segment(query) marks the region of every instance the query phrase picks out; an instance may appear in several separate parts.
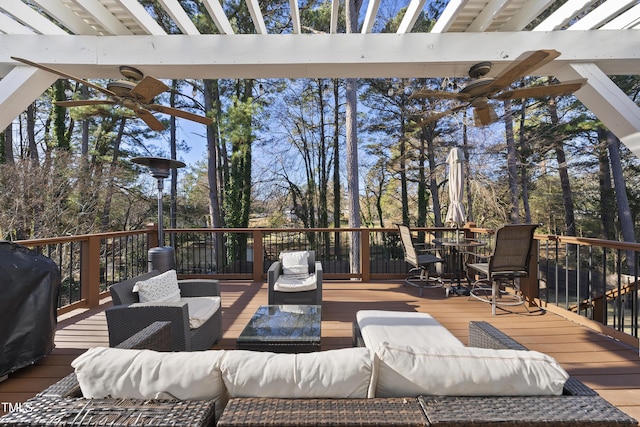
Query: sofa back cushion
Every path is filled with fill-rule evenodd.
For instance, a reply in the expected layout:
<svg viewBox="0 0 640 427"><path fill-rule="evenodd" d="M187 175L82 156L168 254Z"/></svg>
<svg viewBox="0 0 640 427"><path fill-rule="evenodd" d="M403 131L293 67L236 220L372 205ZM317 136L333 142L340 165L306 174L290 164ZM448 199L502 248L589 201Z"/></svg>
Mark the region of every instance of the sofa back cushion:
<svg viewBox="0 0 640 427"><path fill-rule="evenodd" d="M216 414L220 414L228 398L220 373L220 362L225 350L193 352L158 352L150 350L137 350L113 348L95 347L82 354L72 362L84 398L102 398L110 396L116 398L200 400L214 400L216 404Z"/></svg>
<svg viewBox="0 0 640 427"><path fill-rule="evenodd" d="M367 398L372 372L372 359L369 350L365 348L348 348L310 353L291 354L232 350L226 352L221 364L222 377L230 397L312 398Z"/></svg>
<svg viewBox="0 0 640 427"><path fill-rule="evenodd" d="M569 376L565 370L550 356L535 351L517 350L501 350L467 347L435 348L420 348L409 346L396 346L385 343L380 346L374 356L375 397L415 397L421 395L488 396L535 395L560 395Z"/></svg>

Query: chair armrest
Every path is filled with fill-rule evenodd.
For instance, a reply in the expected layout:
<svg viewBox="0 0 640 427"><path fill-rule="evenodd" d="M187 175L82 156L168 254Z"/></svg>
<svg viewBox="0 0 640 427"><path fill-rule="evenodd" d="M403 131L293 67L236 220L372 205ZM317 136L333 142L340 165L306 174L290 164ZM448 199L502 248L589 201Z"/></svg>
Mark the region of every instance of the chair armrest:
<svg viewBox="0 0 640 427"><path fill-rule="evenodd" d="M184 279L178 281L182 298L183 297L212 296L220 296L220 288L218 280L210 279Z"/></svg>
<svg viewBox="0 0 640 427"><path fill-rule="evenodd" d="M323 271L323 269L322 265L320 261L316 261L315 264L315 268L316 280L317 288L321 293L322 289Z"/></svg>
<svg viewBox="0 0 640 427"><path fill-rule="evenodd" d="M281 265L280 261L276 261L271 264L271 265L268 270L267 274L268 278L268 284L273 285L280 275L281 273Z"/></svg>
<svg viewBox="0 0 640 427"><path fill-rule="evenodd" d="M125 306L113 306L105 310L107 320L109 339L109 345L113 347L118 345L154 322L161 321L171 322L171 349L190 351L191 340L189 339L190 335L188 306L186 302L177 303L147 303Z"/></svg>
<svg viewBox="0 0 640 427"><path fill-rule="evenodd" d="M156 351L171 351L171 326L170 322L154 322L117 346L117 348L130 349L148 349ZM61 397L81 397L81 390L75 372L61 379L41 392L36 396Z"/></svg>

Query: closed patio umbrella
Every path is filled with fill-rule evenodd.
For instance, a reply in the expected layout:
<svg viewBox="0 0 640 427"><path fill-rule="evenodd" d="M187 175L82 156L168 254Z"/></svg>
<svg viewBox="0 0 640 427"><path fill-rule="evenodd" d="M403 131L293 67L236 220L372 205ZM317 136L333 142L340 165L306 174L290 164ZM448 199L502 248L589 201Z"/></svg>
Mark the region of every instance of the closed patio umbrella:
<svg viewBox="0 0 640 427"><path fill-rule="evenodd" d="M462 202L464 192L463 153L460 148L452 148L447 157L447 162L449 166L449 204L445 220L445 222L459 228L465 223L465 211Z"/></svg>

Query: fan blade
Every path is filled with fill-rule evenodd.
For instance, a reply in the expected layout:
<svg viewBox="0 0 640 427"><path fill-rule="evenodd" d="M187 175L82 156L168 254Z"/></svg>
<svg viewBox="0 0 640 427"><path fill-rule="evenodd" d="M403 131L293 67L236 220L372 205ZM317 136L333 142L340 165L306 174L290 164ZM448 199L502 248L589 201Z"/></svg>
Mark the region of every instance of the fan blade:
<svg viewBox="0 0 640 427"><path fill-rule="evenodd" d="M484 126L492 123L497 120L497 115L493 107L489 105L486 99L477 99L479 100L474 100L473 104L474 108L473 113L476 126Z"/></svg>
<svg viewBox="0 0 640 427"><path fill-rule="evenodd" d="M211 125L214 121L210 118L191 113L186 111L171 107L161 105L157 104L151 104L146 107L151 109L162 113L171 115L189 120L203 124L207 125Z"/></svg>
<svg viewBox="0 0 640 427"><path fill-rule="evenodd" d="M454 113L469 106L467 104L463 104L441 112L437 112L429 115L418 122L417 123L418 127L422 127L427 124L436 121L441 118Z"/></svg>
<svg viewBox="0 0 640 427"><path fill-rule="evenodd" d="M15 57L10 57L15 60L42 70L47 71L51 73L56 74L67 79L73 80L81 83L87 86L97 90L109 96L116 97L117 99L117 95L113 92L103 87L82 79L46 66L44 65L33 62L26 59Z"/></svg>
<svg viewBox="0 0 640 427"><path fill-rule="evenodd" d="M139 108L134 111L152 130L159 131L165 130L166 128L150 111L144 108Z"/></svg>
<svg viewBox="0 0 640 427"><path fill-rule="evenodd" d="M94 99L90 100L82 100L60 101L54 101L55 106L68 107L88 106L95 105L112 105L117 103L115 101L107 100L101 100Z"/></svg>
<svg viewBox="0 0 640 427"><path fill-rule="evenodd" d="M149 76L145 76L131 91L131 95L135 96L139 101L146 104L152 101L154 97L170 89L168 86L161 81L153 77Z"/></svg>
<svg viewBox="0 0 640 427"><path fill-rule="evenodd" d="M488 88L486 94L493 94L509 86L518 79L526 75L545 64L552 61L560 55L560 52L553 50L538 50L534 51L526 52L521 55L500 73L496 77L493 82Z"/></svg>
<svg viewBox="0 0 640 427"><path fill-rule="evenodd" d="M529 87L505 91L491 98L498 100L518 99L529 98L542 98L552 96L568 95L580 89L587 81L587 79L579 79L575 80L569 81L563 83L544 86Z"/></svg>
<svg viewBox="0 0 640 427"><path fill-rule="evenodd" d="M410 99L438 98L439 99L457 99L462 101L466 101L471 98L466 94L457 92L433 91L435 90L422 89L412 94L409 98Z"/></svg>

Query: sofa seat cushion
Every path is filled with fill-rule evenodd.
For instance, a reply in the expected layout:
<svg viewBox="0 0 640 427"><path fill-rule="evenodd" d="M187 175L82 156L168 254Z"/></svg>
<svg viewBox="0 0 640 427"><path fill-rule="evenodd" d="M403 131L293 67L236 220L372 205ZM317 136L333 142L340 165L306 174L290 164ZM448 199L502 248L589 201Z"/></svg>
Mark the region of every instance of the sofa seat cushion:
<svg viewBox="0 0 640 427"><path fill-rule="evenodd" d="M304 277L295 277L284 275L279 276L275 282L273 287L274 291L283 292L297 292L315 290L317 287L317 281L316 274L308 274Z"/></svg>
<svg viewBox="0 0 640 427"><path fill-rule="evenodd" d="M419 347L427 348L434 347L464 347L463 343L458 340L452 333L431 316L426 313L377 310L361 310L356 313L356 318L365 346L373 351L377 350L382 343L401 344L409 344Z"/></svg>
<svg viewBox="0 0 640 427"><path fill-rule="evenodd" d="M186 303L188 307L189 321L190 329L196 329L210 319L221 307L221 297L217 296L202 296L200 297L186 297L180 298L178 302L155 302L137 303L131 304L131 307L146 306L180 306Z"/></svg>
<svg viewBox="0 0 640 427"><path fill-rule="evenodd" d="M150 399L211 400L216 401L216 414L220 414L228 397L220 373L220 363L225 351L177 352L159 352L148 350L138 350L96 347L90 349L75 359L71 364L75 371L84 398L102 398L106 397L121 398Z"/></svg>
<svg viewBox="0 0 640 427"><path fill-rule="evenodd" d="M139 301L143 303L148 302L176 302L180 300L180 289L178 283L176 270L169 270L165 272L153 277L134 283L133 292L138 292Z"/></svg>
<svg viewBox="0 0 640 427"><path fill-rule="evenodd" d="M536 351L501 349L502 350L467 347L439 347L423 348L386 344L382 344L376 352L374 358L375 397L415 397L421 395L486 396L541 395L561 395L564 384L569 377L567 373L552 357Z"/></svg>
<svg viewBox="0 0 640 427"><path fill-rule="evenodd" d="M368 349L360 347L332 350L310 353L291 354L234 350L227 351L221 363L222 377L230 397L310 398L364 398L368 396L372 370L372 356Z"/></svg>

